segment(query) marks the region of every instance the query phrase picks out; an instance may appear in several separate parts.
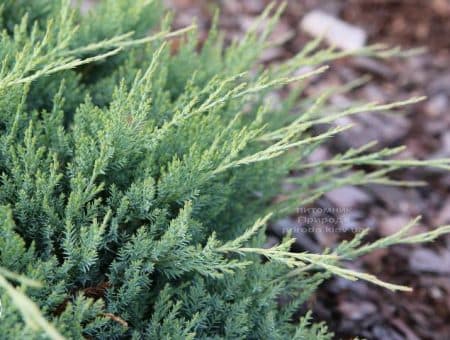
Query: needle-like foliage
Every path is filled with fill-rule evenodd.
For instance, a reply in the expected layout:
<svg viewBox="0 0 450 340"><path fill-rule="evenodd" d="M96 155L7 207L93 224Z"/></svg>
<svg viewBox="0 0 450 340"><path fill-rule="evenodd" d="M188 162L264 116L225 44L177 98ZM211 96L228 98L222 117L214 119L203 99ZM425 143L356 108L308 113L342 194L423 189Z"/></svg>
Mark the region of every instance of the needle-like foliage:
<svg viewBox="0 0 450 340"><path fill-rule="evenodd" d="M364 234L322 254L294 253L290 250L293 240L289 238L270 249L264 248L264 229L271 217L286 214L341 185L376 183L406 186L387 177L390 173L403 167L427 165L446 169L450 167L448 159L429 162L389 160L400 148L369 152L371 145L335 156L332 160L311 164L305 160L316 147L349 127L336 127L317 134L317 129L341 117L363 112L391 110L420 100L415 99L389 104L359 104L339 112L326 104L330 94L349 90L359 82L299 101L299 90L279 106L267 100L271 92L289 83L304 84L306 79L325 71L323 63L346 55L333 49L319 50L319 41L311 42L291 60L263 71L257 64L258 56L269 44L267 40L281 10L269 7L260 18L264 25L255 25L243 39L225 47L216 27L200 48L195 27L170 32L170 16L165 16L158 0L104 0L88 14L82 14L65 0L6 0L0 7L0 250L0 339L195 339L332 339L323 324L312 324L309 313L299 320L292 317L322 281L333 274L352 280L366 280L393 290L405 290L409 288L383 282L371 275L345 269L341 262L392 244L429 241L450 230L445 227L412 237L408 232L411 226L373 244L363 244ZM298 189L284 194L284 200L273 200L281 191L281 182L293 169L302 175L291 180ZM396 52L375 45L354 53L387 57ZM353 166L369 165L372 171L350 171ZM306 65L312 70L299 75L295 72Z"/></svg>

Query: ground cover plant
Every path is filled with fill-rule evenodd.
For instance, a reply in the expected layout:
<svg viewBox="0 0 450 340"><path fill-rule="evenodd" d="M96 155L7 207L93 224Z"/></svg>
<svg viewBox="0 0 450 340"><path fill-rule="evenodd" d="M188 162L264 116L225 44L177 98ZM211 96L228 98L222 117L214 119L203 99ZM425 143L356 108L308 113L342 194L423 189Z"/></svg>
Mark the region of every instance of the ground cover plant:
<svg viewBox="0 0 450 340"><path fill-rule="evenodd" d="M415 220L397 233L371 244L364 243L364 233L322 254L296 253L289 251L293 241L289 236L280 244L266 249L264 228L270 219L288 214L332 189L349 184L416 185L389 179L390 173L406 166L431 166L448 169L450 160L417 161L388 159L402 148L370 152L371 145L350 150L328 161L310 164L305 159L320 144L349 127L332 128L320 133L316 129L347 115L393 109L422 100L416 98L389 104L357 104L341 111L328 106L327 100L333 93L349 91L359 80L343 88L330 88L317 98L301 97L302 81L326 70L325 62L347 55L333 49L320 50L320 40L310 42L293 60L265 69L257 64L258 56L270 43L268 38L282 8L269 7L245 38L226 47L219 31L214 27L205 43L199 47L194 25L178 31L170 31L170 19L159 1L105 0L84 16L67 1L3 1L1 9L0 132L0 299L2 306L0 333L4 339L30 338L75 339L130 338L137 339L184 338L331 339L325 325L311 323L309 313L299 318L293 315L323 280L334 274L350 280L363 279L396 291L409 288L381 281L371 275L346 269L341 263L381 247L397 244L429 241L450 230L447 226L423 234L409 234ZM269 93L292 82L299 85L280 106L271 104ZM292 180L297 189L273 201L282 192L281 183L292 170L303 174ZM377 45L353 53L386 57L399 53Z"/></svg>

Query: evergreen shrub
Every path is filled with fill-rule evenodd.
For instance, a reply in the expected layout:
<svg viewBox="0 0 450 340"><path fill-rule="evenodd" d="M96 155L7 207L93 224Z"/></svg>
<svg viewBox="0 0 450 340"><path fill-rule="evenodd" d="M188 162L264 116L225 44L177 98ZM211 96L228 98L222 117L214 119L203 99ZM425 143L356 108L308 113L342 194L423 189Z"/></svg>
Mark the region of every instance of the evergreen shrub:
<svg viewBox="0 0 450 340"><path fill-rule="evenodd" d="M382 246L431 240L450 229L445 227L417 235L409 235L410 224L398 233L371 244L363 243L364 234L322 254L296 253L290 251L293 240L288 236L273 248L264 248L266 223L270 220L290 213L335 187L371 183L402 184L388 178L391 172L406 166L433 166L448 169L449 160L417 161L389 160L400 148L371 151L369 146L345 152L328 161L312 164L306 158L315 148L348 127L331 128L322 133L315 129L346 115L392 109L420 100L416 99L390 104L359 104L341 111L328 106L327 99L334 93L349 91L355 84L340 88L331 88L315 98L302 95L302 80L324 71L323 63L347 55L333 49L320 50L320 40L312 41L290 61L270 67L257 66L258 56L270 45L269 38L281 10L270 7L242 40L227 45L215 26L201 47L194 26L171 32L171 20L158 0L105 0L84 16L66 0L3 0L0 9L0 58L0 267L0 339L242 339L331 339L325 325L312 323L309 313L299 318L298 310L323 280L334 274L352 280L367 280L393 290L405 290L409 288L380 281L371 275L346 269L341 263ZM298 85L280 106L269 101L271 92L290 83ZM387 57L398 52L372 46L354 53ZM281 183L292 170L300 175L291 180L297 189L282 193ZM310 68L299 75L296 70ZM179 47L170 41L176 37Z"/></svg>

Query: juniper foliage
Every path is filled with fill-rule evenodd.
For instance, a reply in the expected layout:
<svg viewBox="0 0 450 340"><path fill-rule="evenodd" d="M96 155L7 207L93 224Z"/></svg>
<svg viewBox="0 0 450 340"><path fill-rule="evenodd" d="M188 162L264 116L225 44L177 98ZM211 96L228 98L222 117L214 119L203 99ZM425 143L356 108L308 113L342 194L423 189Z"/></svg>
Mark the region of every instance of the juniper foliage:
<svg viewBox="0 0 450 340"><path fill-rule="evenodd" d="M391 109L420 100L416 99L385 105L361 104L339 112L326 105L331 94L346 91L358 84L328 90L317 98L305 98L298 103L301 87L278 107L266 100L274 89L324 71L323 63L346 54L332 49L320 50L318 40L312 42L287 63L266 69L257 66L258 55L269 45L268 38L280 12L271 7L262 15L264 29L257 23L243 39L226 47L216 27L199 49L195 27L170 32L171 21L157 0L106 0L85 16L64 0L5 0L0 8L0 58L0 298L3 309L0 325L1 339L85 339L187 339L191 338L260 339L331 339L325 325L312 323L309 313L298 320L292 316L320 283L334 273L351 280L364 279L397 291L408 288L380 281L373 276L343 268L340 262L391 244L429 241L450 230L446 227L409 237L410 224L398 233L373 244L363 244L364 233L324 254L292 253L290 237L272 248L264 249L264 228L271 216L287 214L331 189L348 184L360 185L368 183L402 184L388 178L391 172L403 167L428 165L449 169L448 159L429 162L388 160L399 148L369 153L371 145L336 156L333 160L312 164L305 159L316 147L347 127L334 128L317 135L312 128L350 114ZM281 192L280 183L292 169L304 174L293 181L298 190L284 194L285 199L275 204L272 199ZM398 52L373 46L355 53L387 57ZM373 172L348 171L355 165L371 165ZM180 48L175 52L167 39L179 36ZM317 67L307 74L293 75L301 66ZM291 302L279 305L279 297Z"/></svg>

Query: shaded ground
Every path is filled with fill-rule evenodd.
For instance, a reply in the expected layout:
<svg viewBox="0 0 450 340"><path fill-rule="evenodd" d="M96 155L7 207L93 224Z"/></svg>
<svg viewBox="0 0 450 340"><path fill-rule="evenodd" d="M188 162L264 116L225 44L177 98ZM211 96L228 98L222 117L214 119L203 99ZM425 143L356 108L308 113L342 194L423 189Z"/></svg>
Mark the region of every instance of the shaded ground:
<svg viewBox="0 0 450 340"><path fill-rule="evenodd" d="M282 46L267 51L262 58L262 62L275 62L295 54L308 39L299 29L299 23L303 15L311 9L320 8L349 22L361 26L368 34L370 43L384 42L405 47L427 46L427 53L404 60L377 61L365 58L337 61L319 86L344 83L366 74L372 75L373 80L350 94L332 97L332 101L337 105L355 100L387 102L425 93L429 98L426 102L407 108L404 116L375 115L371 118L355 117L356 128L333 144L320 148L313 157L324 159L340 150L376 139L384 146L407 145L408 149L401 156L423 159L450 156L450 0L290 0L275 35L283 41ZM324 284L310 303L317 318L328 322L339 338L364 337L368 339L450 339L450 238L444 238L431 245L411 247L398 247L373 253L351 264L353 268L367 270L387 281L414 286L414 293L392 293L362 282L355 283L336 278ZM413 217L423 214L422 224L417 230L432 226L450 223L450 172L425 169L413 169L397 174L401 179L426 180L430 185L422 188L402 189L373 186L365 188L346 187L327 195L313 206L324 208L322 215L304 208L297 215L278 222L272 228L273 237L279 237L280 231L292 228L300 231L302 226L313 226L315 233L300 233L297 244L301 250L317 250L334 245L341 240L350 236L355 227L364 226L372 229L371 238L392 234ZM266 0L217 0L222 10L220 24L229 37L240 37L266 5ZM183 26L190 23L195 16L205 33L209 29L213 1L199 0L166 0L167 4L177 11L176 25ZM319 88L313 86L309 91L314 94ZM330 224L330 216L336 220ZM305 217L311 217L307 224ZM325 229L331 227L332 233Z"/></svg>

